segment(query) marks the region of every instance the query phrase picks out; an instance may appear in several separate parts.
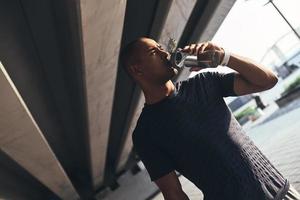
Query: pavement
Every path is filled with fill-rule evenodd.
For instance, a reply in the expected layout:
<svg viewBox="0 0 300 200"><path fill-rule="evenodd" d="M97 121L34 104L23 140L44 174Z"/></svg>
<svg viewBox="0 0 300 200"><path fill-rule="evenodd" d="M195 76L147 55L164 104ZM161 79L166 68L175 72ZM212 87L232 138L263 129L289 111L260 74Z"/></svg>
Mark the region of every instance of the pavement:
<svg viewBox="0 0 300 200"><path fill-rule="evenodd" d="M300 194L300 121L299 123L300 115L300 100L295 100L288 105L280 109L275 103L270 104L267 108L263 110L263 115L254 122L243 127L249 136L260 149L273 164L290 182ZM189 181L182 176L179 177L180 181L185 192L191 200L203 200L203 193ZM153 200L162 200L164 199L161 193L160 193L151 199Z"/></svg>

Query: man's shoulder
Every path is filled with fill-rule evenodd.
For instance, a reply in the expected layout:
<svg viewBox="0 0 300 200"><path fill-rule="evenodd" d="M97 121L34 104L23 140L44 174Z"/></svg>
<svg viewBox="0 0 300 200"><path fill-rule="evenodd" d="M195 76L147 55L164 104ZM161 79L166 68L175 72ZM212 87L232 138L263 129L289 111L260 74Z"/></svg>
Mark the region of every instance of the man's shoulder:
<svg viewBox="0 0 300 200"><path fill-rule="evenodd" d="M200 72L184 80L182 80L175 82L175 84L180 86L182 85L189 84L193 84L195 82L202 82L202 81L204 82L210 80L215 76L219 74L218 73L217 71L203 71L205 72Z"/></svg>
<svg viewBox="0 0 300 200"><path fill-rule="evenodd" d="M146 133L148 128L147 123L148 120L146 119L147 117L145 112L143 111L142 111L136 123L136 125L133 131L132 135L132 139L134 143L138 140L142 139L140 138L145 138Z"/></svg>
<svg viewBox="0 0 300 200"><path fill-rule="evenodd" d="M212 71L205 71L198 73L195 75L189 78L192 79L196 79L194 78L199 79L206 79L204 80L210 79L219 74L219 73L220 72L216 71L210 70Z"/></svg>

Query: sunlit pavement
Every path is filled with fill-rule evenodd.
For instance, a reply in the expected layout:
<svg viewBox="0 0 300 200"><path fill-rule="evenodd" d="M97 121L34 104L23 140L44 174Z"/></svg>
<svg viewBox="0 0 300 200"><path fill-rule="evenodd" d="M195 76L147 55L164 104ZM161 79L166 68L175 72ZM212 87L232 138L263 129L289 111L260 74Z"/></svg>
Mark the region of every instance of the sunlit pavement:
<svg viewBox="0 0 300 200"><path fill-rule="evenodd" d="M264 121L268 120L273 113L276 113L276 111L280 110L278 106L274 101L273 103L269 104L265 109L261 111L262 115L257 119L254 121L253 122L249 120L246 124L243 125L243 129L246 131L247 131L253 128L259 124L263 123Z"/></svg>
<svg viewBox="0 0 300 200"><path fill-rule="evenodd" d="M300 108L295 101L293 106L292 104L288 107L279 109L269 108L273 109L273 113L270 112L262 118L264 119L259 121L256 126L251 128L252 129L247 129L247 133L249 136L267 157L281 173L285 176L296 189L296 190L300 191ZM180 179L184 190L191 200L197 200L202 199L202 193L191 183L188 180L181 176ZM153 198L155 200L163 200L163 196L160 194ZM291 107L298 107L298 108L292 110Z"/></svg>
<svg viewBox="0 0 300 200"><path fill-rule="evenodd" d="M291 184L300 192L300 121L299 123L300 115L300 108L297 108L272 120L268 122L258 126L248 131L248 135L253 139L256 144L262 151L271 161L275 166L285 177L289 179Z"/></svg>

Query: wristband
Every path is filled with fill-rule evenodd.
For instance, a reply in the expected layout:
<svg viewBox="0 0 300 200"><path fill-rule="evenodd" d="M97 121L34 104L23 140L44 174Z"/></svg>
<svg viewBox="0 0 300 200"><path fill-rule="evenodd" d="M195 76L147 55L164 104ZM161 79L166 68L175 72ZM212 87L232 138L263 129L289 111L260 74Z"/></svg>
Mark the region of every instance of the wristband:
<svg viewBox="0 0 300 200"><path fill-rule="evenodd" d="M225 66L227 66L230 58L230 52L229 52L224 49L223 48L224 52L224 56L222 61L220 65Z"/></svg>

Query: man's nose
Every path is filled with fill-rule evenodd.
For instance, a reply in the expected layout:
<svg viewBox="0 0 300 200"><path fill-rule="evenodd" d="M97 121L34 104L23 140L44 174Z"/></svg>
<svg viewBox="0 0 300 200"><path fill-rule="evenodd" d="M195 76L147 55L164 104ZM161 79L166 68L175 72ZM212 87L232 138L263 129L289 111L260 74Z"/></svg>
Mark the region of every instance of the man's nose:
<svg viewBox="0 0 300 200"><path fill-rule="evenodd" d="M169 56L169 52L166 51L162 49L159 50L161 56L164 56L162 57L167 58Z"/></svg>

